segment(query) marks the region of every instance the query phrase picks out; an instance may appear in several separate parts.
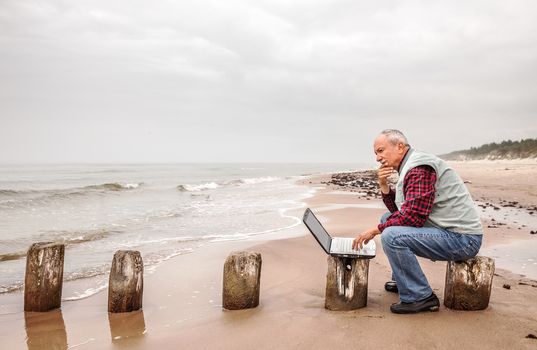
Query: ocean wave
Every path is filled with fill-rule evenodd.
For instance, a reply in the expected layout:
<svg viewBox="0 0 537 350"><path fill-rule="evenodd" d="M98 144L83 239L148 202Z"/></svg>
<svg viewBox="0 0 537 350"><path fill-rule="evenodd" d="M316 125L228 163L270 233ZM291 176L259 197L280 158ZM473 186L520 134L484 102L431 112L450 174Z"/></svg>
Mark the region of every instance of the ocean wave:
<svg viewBox="0 0 537 350"><path fill-rule="evenodd" d="M157 239L149 240L145 240L139 243L146 244L157 244L166 243L193 242L200 241L204 238L202 237L183 236L180 236L176 237L172 237Z"/></svg>
<svg viewBox="0 0 537 350"><path fill-rule="evenodd" d="M97 190L104 191L116 191L137 189L145 184L142 182L135 183L131 183L109 182L111 183L106 183L94 185L90 185L81 187L75 187L63 189L46 189L42 190L28 189L22 190L4 189L0 189L0 196L10 196L10 197L18 195L32 195L41 194L46 196L80 194L86 191L93 191Z"/></svg>
<svg viewBox="0 0 537 350"><path fill-rule="evenodd" d="M12 190L8 189L0 189L0 195L5 196L13 196L21 193L21 191Z"/></svg>
<svg viewBox="0 0 537 350"><path fill-rule="evenodd" d="M13 209L20 207L24 207L45 204L51 201L62 200L67 200L72 198L95 194L103 194L122 191L128 191L137 189L144 185L144 182L134 183L126 183L113 182L81 187L76 187L64 189L26 190L20 190L4 189L0 190L0 199L6 198L0 201L0 208Z"/></svg>
<svg viewBox="0 0 537 350"><path fill-rule="evenodd" d="M60 243L67 246L80 244L100 240L108 237L112 235L119 234L123 232L122 230L112 229L114 230L106 229L94 229L96 230L78 231L80 230L72 231L63 230L61 231L46 231L37 236L33 241ZM0 254L0 262L15 260L18 260L26 257L28 251L20 251L16 252L11 252Z"/></svg>
<svg viewBox="0 0 537 350"><path fill-rule="evenodd" d="M0 262L13 260L17 260L26 256L27 253L22 251L20 252L16 252L10 253L0 254Z"/></svg>
<svg viewBox="0 0 537 350"><path fill-rule="evenodd" d="M267 176L265 177L250 178L242 179L240 181L245 184L256 184L268 182L272 182L277 181L281 179L280 177Z"/></svg>
<svg viewBox="0 0 537 350"><path fill-rule="evenodd" d="M96 185L92 185L83 187L82 189L91 190L95 190L116 191L127 190L136 189L143 185L144 184L143 182L137 183L122 183L115 182L111 183L107 183Z"/></svg>
<svg viewBox="0 0 537 350"><path fill-rule="evenodd" d="M116 229L103 229L85 230L78 230L70 231L66 230L54 231L49 231L43 232L40 236L39 240L45 241L52 241L58 243L62 243L68 246L90 242L104 239L112 235L120 234L124 231Z"/></svg>
<svg viewBox="0 0 537 350"><path fill-rule="evenodd" d="M202 238L210 241L211 242L233 241L246 239L253 235L255 235L255 233L249 233L243 234L237 233L239 234L230 234L224 235L212 234L203 236Z"/></svg>
<svg viewBox="0 0 537 350"><path fill-rule="evenodd" d="M236 179L223 182L211 182L200 184L182 184L177 186L177 190L184 192L197 192L216 189L222 187L229 186L252 185L269 182L277 181L283 179L279 177L267 176L266 177L246 178L240 179Z"/></svg>
<svg viewBox="0 0 537 350"><path fill-rule="evenodd" d="M9 285L0 285L0 294L7 293L9 293L17 291L22 290L24 286L24 284L22 281L18 281Z"/></svg>
<svg viewBox="0 0 537 350"><path fill-rule="evenodd" d="M87 289L82 292L75 292L74 296L64 297L63 296L62 301L72 301L79 300L87 298L104 290L108 287L108 283L104 282L100 283L96 287Z"/></svg>
<svg viewBox="0 0 537 350"><path fill-rule="evenodd" d="M214 182L213 182L208 183L195 185L193 184L188 184L178 185L177 188L180 191L192 192L196 192L213 189L220 188L218 187L222 186Z"/></svg>
<svg viewBox="0 0 537 350"><path fill-rule="evenodd" d="M64 281L73 281L86 278L90 278L108 274L110 270L110 264L103 264L101 265L87 268L83 268L79 270L64 274Z"/></svg>

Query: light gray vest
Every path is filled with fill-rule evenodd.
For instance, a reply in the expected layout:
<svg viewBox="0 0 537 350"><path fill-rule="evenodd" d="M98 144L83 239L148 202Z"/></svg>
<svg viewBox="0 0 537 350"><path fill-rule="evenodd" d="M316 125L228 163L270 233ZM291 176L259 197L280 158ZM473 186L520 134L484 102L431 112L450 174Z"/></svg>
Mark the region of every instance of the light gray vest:
<svg viewBox="0 0 537 350"><path fill-rule="evenodd" d="M418 151L410 148L400 166L399 177L396 187L396 196L395 201L398 208L400 209L405 200L403 189L403 184L405 176L409 170L418 166L425 165L431 166L435 170L437 177L435 185L435 197L431 213L425 223L425 226L432 226L463 234L483 234L483 230L475 204L462 180L454 170L443 160L433 155Z"/></svg>

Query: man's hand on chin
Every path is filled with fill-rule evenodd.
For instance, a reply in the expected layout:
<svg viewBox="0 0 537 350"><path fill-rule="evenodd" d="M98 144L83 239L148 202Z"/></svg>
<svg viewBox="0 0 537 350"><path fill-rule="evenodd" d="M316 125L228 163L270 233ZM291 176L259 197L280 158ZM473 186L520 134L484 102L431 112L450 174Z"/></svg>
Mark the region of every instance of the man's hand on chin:
<svg viewBox="0 0 537 350"><path fill-rule="evenodd" d="M374 227L363 232L358 235L357 236L354 240L352 245L352 249L357 250L361 249L362 248L364 244L366 244L377 235L381 233L380 232L377 227Z"/></svg>

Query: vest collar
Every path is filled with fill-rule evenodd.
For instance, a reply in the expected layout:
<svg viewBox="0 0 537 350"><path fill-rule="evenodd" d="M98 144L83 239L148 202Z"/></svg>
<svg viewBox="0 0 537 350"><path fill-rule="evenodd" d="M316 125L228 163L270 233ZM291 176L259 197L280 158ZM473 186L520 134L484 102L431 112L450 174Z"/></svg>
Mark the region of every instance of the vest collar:
<svg viewBox="0 0 537 350"><path fill-rule="evenodd" d="M408 160L410 156L413 152L414 150L411 148L409 148L403 158L398 168L398 173L402 173L401 172L404 166Z"/></svg>

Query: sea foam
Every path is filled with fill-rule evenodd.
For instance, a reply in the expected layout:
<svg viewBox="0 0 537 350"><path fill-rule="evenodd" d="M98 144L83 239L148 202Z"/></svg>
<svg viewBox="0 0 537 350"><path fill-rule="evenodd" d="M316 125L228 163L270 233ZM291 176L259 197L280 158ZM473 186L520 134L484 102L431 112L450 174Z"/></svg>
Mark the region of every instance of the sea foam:
<svg viewBox="0 0 537 350"><path fill-rule="evenodd" d="M197 192L207 190L211 190L227 186L239 186L244 184L247 185L252 185L281 180L281 177L265 176L267 177L262 177L248 178L238 179L222 182L211 182L200 184L182 184L177 186L178 191Z"/></svg>
<svg viewBox="0 0 537 350"><path fill-rule="evenodd" d="M179 191L196 192L202 191L204 190L215 189L219 187L220 187L220 185L214 182L209 182L211 183L199 184L198 185L190 184L178 185L177 188Z"/></svg>
<svg viewBox="0 0 537 350"><path fill-rule="evenodd" d="M282 179L279 177L267 176L265 177L250 178L242 179L241 181L242 183L247 184L256 184L268 182L272 182L277 181Z"/></svg>

